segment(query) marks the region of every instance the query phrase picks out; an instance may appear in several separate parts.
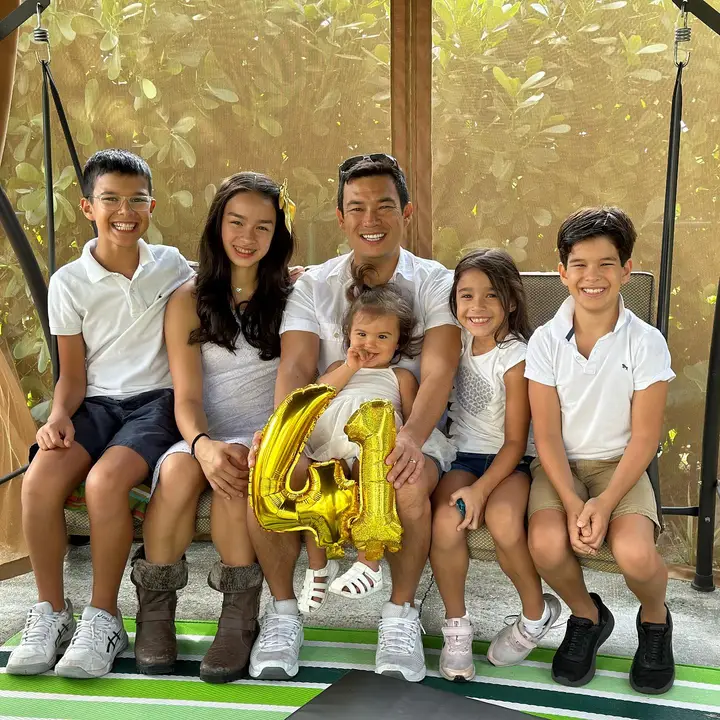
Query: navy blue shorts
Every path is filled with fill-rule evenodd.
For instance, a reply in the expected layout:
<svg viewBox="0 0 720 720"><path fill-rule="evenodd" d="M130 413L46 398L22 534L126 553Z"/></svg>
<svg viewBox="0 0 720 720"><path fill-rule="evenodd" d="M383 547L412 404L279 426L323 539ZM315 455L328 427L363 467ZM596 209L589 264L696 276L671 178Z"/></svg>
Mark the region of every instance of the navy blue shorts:
<svg viewBox="0 0 720 720"><path fill-rule="evenodd" d="M468 472L479 478L486 472L496 457L496 454L471 453L462 452L458 452L455 461L452 462L451 470L460 470ZM530 463L535 459L531 456L524 456L516 467L516 471L523 472L531 479Z"/></svg>
<svg viewBox="0 0 720 720"><path fill-rule="evenodd" d="M148 465L149 471L153 470L159 458L168 448L181 439L174 417L174 393L172 389L158 389L119 400L105 397L90 397L85 399L71 419L75 429L75 439L89 454L94 465L108 448L115 446L127 447L138 453ZM30 449L29 458L31 462L39 448L35 443Z"/></svg>

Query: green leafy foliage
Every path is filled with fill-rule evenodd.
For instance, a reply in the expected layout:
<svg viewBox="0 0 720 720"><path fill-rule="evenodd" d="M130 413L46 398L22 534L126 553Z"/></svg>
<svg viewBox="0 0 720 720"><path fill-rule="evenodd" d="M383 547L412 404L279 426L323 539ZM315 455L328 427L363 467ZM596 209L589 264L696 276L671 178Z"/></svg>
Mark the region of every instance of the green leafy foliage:
<svg viewBox="0 0 720 720"><path fill-rule="evenodd" d="M633 258L635 269L650 271L658 278L670 108L675 74L672 46L677 9L669 0L501 2L490 0L433 0L433 195L434 255L451 268L472 247L505 247L523 270L556 270L555 238L559 224L572 210L584 205L617 204L633 216L639 235ZM720 40L698 22L693 23L692 60L684 74L684 105L673 279L669 342L677 378L671 385L666 420L673 434L661 460L663 502L667 505L684 505L697 502L707 361L720 258L716 249L717 205L720 194L720 153L716 129L720 116L720 100L715 90ZM687 522L668 519L669 532L663 536L667 556L677 561L693 561L693 544Z"/></svg>

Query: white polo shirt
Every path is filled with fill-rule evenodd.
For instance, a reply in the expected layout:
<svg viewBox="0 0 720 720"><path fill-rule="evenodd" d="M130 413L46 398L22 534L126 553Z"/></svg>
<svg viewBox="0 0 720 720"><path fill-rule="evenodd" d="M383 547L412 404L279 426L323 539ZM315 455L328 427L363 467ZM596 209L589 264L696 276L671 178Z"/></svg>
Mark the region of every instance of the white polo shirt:
<svg viewBox="0 0 720 720"><path fill-rule="evenodd" d="M146 391L172 387L163 332L164 313L170 294L195 273L175 247L147 244L139 239L139 264L132 279L107 270L96 260L91 252L98 242L95 238L85 245L80 258L61 267L50 279L48 298L50 331L54 335L82 335L86 346L87 397L126 398Z"/></svg>
<svg viewBox="0 0 720 720"><path fill-rule="evenodd" d="M671 368L671 358L665 339L657 329L646 323L625 307L621 296L619 317L614 330L599 339L587 359L578 351L573 328L575 302L572 297L567 297L552 320L536 330L528 343L525 374L528 379L557 389L561 407L563 439L568 459L610 459L622 456L629 442L631 433L631 404L633 393L661 381L671 381L675 376Z"/></svg>
<svg viewBox="0 0 720 720"><path fill-rule="evenodd" d="M311 267L296 282L287 303L280 332L303 331L314 333L320 337L318 371L321 375L334 362L345 359L346 355L343 345L342 318L347 308L346 291L352 280L350 271L352 258L351 253L329 260L321 265ZM391 281L407 292L408 297L412 298L416 319L415 334L422 335L428 330L437 326L457 324L450 310L449 299L453 281L453 273L436 261L420 258L401 248L397 265ZM397 365L411 370L420 379L420 356L412 359L404 358Z"/></svg>

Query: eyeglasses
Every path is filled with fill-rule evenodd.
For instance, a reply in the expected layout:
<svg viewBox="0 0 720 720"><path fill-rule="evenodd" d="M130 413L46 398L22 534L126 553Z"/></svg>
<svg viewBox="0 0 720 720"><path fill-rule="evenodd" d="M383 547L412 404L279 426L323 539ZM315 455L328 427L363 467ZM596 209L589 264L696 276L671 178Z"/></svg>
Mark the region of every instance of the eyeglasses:
<svg viewBox="0 0 720 720"><path fill-rule="evenodd" d="M106 194L99 196L88 195L88 199L94 199L98 200L102 207L106 210L112 212L120 209L124 201L127 201L128 207L132 210L141 212L149 210L154 199L150 196L145 195L129 196L131 197Z"/></svg>
<svg viewBox="0 0 720 720"><path fill-rule="evenodd" d="M347 173L350 169L362 161L367 160L377 162L379 161L389 163L392 167L399 168L398 161L391 155L384 153L373 153L371 154L359 155L351 157L343 161L339 167L339 173L340 177Z"/></svg>

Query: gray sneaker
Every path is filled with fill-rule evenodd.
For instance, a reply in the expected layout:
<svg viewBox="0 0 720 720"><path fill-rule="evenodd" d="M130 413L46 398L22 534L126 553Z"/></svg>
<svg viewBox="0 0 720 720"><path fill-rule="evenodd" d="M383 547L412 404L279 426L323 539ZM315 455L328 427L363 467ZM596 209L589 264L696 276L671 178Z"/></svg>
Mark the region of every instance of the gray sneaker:
<svg viewBox="0 0 720 720"><path fill-rule="evenodd" d="M88 606L84 610L76 631L66 652L55 667L56 674L63 677L81 679L102 677L111 671L115 658L128 647L128 636L123 626L122 617L119 611L114 617L104 610Z"/></svg>
<svg viewBox="0 0 720 720"><path fill-rule="evenodd" d="M70 601L66 600L65 609L55 613L50 602L41 602L31 607L28 612L20 643L10 654L6 668L6 673L14 675L37 675L48 671L56 664L57 656L69 643L75 631L76 626Z"/></svg>
<svg viewBox="0 0 720 720"><path fill-rule="evenodd" d="M387 601L383 606L381 619L379 626L375 673L392 676L411 682L420 682L425 677L426 671L425 660L422 642L422 630L418 610L405 603L402 607Z"/></svg>
<svg viewBox="0 0 720 720"><path fill-rule="evenodd" d="M544 594L543 597L550 612L549 619L538 633L530 634L521 621L520 615L512 625L506 627L497 634L491 643L487 655L488 661L495 666L509 666L517 664L525 660L538 643L549 631L558 619L561 613L561 605L559 600L551 594Z"/></svg>
<svg viewBox="0 0 720 720"><path fill-rule="evenodd" d="M295 603L295 614L281 614L278 610L275 598L271 598L260 621L260 632L251 652L249 673L252 678L267 680L287 680L297 675L299 668L298 657L304 638L302 617L298 612Z"/></svg>
<svg viewBox="0 0 720 720"><path fill-rule="evenodd" d="M447 619L442 628L444 641L439 664L439 671L446 680L453 681L471 681L475 676L475 669L472 646L473 638L473 628L469 619L464 617Z"/></svg>

